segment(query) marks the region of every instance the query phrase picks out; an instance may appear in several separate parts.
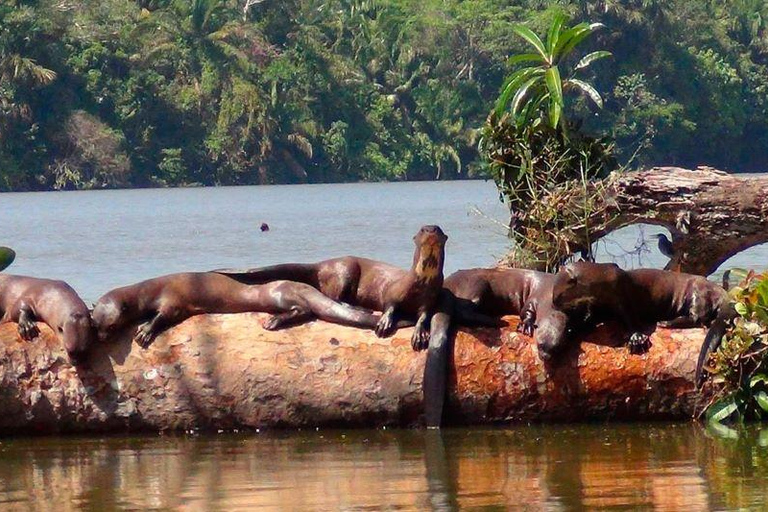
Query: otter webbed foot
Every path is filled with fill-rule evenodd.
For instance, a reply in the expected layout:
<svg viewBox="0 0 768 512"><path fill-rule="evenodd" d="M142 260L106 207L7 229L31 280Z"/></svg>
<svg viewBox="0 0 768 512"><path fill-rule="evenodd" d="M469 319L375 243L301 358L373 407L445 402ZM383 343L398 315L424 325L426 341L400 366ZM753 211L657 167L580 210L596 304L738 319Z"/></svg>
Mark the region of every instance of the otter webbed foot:
<svg viewBox="0 0 768 512"><path fill-rule="evenodd" d="M262 322L262 326L265 330L272 331L278 330L285 325L284 314L279 315L275 315L271 316Z"/></svg>
<svg viewBox="0 0 768 512"><path fill-rule="evenodd" d="M637 355L647 353L651 346L650 337L646 334L639 332L634 332L630 337L628 341L628 345L630 353Z"/></svg>
<svg viewBox="0 0 768 512"><path fill-rule="evenodd" d="M520 321L517 327L517 331L527 336L532 337L536 326L535 324L536 316L534 310L527 310L522 313L520 317Z"/></svg>
<svg viewBox="0 0 768 512"><path fill-rule="evenodd" d="M18 332L21 338L26 341L32 341L40 335L40 331L35 322L34 314L30 306L24 303L22 303L19 308L18 323Z"/></svg>
<svg viewBox="0 0 768 512"><path fill-rule="evenodd" d="M28 341L32 341L40 335L40 331L35 322L30 320L24 320L20 319L18 325L18 331L19 335L23 340Z"/></svg>
<svg viewBox="0 0 768 512"><path fill-rule="evenodd" d="M145 349L149 347L154 340L156 335L152 328L151 322L146 322L139 326L134 337L134 341L140 346Z"/></svg>
<svg viewBox="0 0 768 512"><path fill-rule="evenodd" d="M262 325L265 330L273 331L276 330L300 323L312 320L314 317L312 313L301 309L292 309L284 313L274 315L264 321Z"/></svg>
<svg viewBox="0 0 768 512"><path fill-rule="evenodd" d="M430 330L422 326L417 326L414 330L411 340L411 344L414 351L419 351L427 349L429 345L430 337Z"/></svg>
<svg viewBox="0 0 768 512"><path fill-rule="evenodd" d="M375 328L375 333L377 336L382 338L391 336L396 331L397 327L394 316L394 308L388 308L381 317L378 322Z"/></svg>

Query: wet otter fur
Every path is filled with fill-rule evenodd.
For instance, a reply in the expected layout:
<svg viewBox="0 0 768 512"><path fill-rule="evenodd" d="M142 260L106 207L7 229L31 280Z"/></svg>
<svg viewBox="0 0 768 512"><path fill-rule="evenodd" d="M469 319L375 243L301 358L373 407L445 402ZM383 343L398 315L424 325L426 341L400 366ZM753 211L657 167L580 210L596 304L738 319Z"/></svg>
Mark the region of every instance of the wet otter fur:
<svg viewBox="0 0 768 512"><path fill-rule="evenodd" d="M429 225L422 227L414 237L415 248L411 270L406 270L381 262L365 258L350 256L306 264L291 263L244 270L221 269L213 271L249 284L265 283L276 280L287 280L309 284L334 300L364 308L383 312L381 318L373 327L378 337L391 336L397 330L397 320L404 316L417 319L411 343L414 350L424 350L429 342L429 322L443 287L443 267L447 237L438 226Z"/></svg>
<svg viewBox="0 0 768 512"><path fill-rule="evenodd" d="M344 304L338 303L307 284L284 281L275 281L262 285L247 285L223 275L211 272L170 274L112 290L101 297L95 305L92 315L100 339L104 340L127 327L139 324L134 339L141 347L146 347L164 330L194 315L208 313L266 312L275 314L264 325L265 329L273 330L292 324L317 318L332 322L359 327L366 327L377 324L380 315Z"/></svg>
<svg viewBox="0 0 768 512"><path fill-rule="evenodd" d="M553 289L553 306L571 315L581 311L591 323L614 319L621 322L629 334L629 347L634 352L642 352L649 347L649 332L660 322L671 321L674 327L704 325L711 326L701 350L696 372L696 382L700 383L703 365L709 353L717 347L724 331L723 324L733 317L733 312L727 292L723 287L700 276L654 269L640 269L625 271L611 263L603 264L579 262L566 265L557 273Z"/></svg>
<svg viewBox="0 0 768 512"><path fill-rule="evenodd" d="M3 273L0 277L0 323L11 322L18 323L19 336L26 341L31 341L41 334L34 322L41 321L49 325L61 342L72 359L76 360L86 352L96 339L88 308L72 287L62 281L7 274Z"/></svg>

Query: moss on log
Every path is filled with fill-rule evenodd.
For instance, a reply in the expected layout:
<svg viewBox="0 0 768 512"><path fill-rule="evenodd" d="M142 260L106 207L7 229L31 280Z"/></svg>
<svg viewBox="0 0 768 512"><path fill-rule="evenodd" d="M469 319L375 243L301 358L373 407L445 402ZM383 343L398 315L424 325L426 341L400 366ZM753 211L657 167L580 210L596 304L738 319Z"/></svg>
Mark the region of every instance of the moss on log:
<svg viewBox="0 0 768 512"><path fill-rule="evenodd" d="M96 431L220 429L281 427L419 425L423 408L421 386L426 353L414 353L410 347L411 329L402 329L392 339L377 339L372 332L317 321L275 333L261 329L262 314L199 315L162 334L148 350L140 349L127 335L95 348L86 362L75 369L48 327L40 323L41 337L33 343L24 342L17 336L15 324L0 324L1 366L0 433L46 433ZM510 316L507 328L463 330L457 334L451 367L446 416L448 424L482 424L521 421L568 421L572 420L690 418L703 399L692 388L695 359L704 335L704 329L671 330L659 328L652 337L653 346L645 356L630 355L625 347L612 347L619 334L609 328L600 328L567 352L556 367L546 368L539 359L533 341L513 331L518 319Z"/></svg>

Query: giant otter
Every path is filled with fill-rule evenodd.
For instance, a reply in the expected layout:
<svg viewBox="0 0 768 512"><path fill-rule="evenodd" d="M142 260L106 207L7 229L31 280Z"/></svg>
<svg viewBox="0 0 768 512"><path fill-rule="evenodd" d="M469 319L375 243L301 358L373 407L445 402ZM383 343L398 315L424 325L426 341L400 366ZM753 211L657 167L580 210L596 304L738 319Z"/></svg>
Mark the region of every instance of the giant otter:
<svg viewBox="0 0 768 512"><path fill-rule="evenodd" d="M311 286L302 283L283 281L275 281L262 285L248 285L214 272L199 273L181 273L162 276L112 290L100 298L94 307L92 317L100 338L104 339L130 325L142 322L138 327L134 339L141 347L147 347L160 332L194 315L206 313L266 312L275 314L263 326L270 331L287 325L317 318L346 325L371 328L379 322L380 315L334 301Z"/></svg>
<svg viewBox="0 0 768 512"><path fill-rule="evenodd" d="M0 274L0 323L11 322L18 322L18 331L21 338L28 341L35 339L40 334L35 322L41 321L49 325L61 341L71 358L76 359L84 354L95 339L94 332L88 308L75 291L66 283L62 281L6 274Z"/></svg>
<svg viewBox="0 0 768 512"><path fill-rule="evenodd" d="M529 336L535 336L540 354L543 359L550 359L561 345L560 341L565 332L568 317L561 311L555 310L552 306L552 291L555 275L526 269L481 269L459 270L446 279L444 286L454 296L454 313L456 322L469 325L487 325L494 321L490 317L497 318L504 315L520 315L518 330ZM536 336L534 332L541 329L544 320L547 328Z"/></svg>
<svg viewBox="0 0 768 512"><path fill-rule="evenodd" d="M579 309L585 311L592 321L597 322L614 318L620 321L630 334L629 340L630 350L642 351L647 348L649 340L647 329L655 327L656 323L664 321L674 321L676 326L712 325L702 348L696 370L696 383L700 382L703 365L709 353L719 344L724 324L732 314L729 298L725 289L701 276L653 269L622 270L617 265L577 262L565 266L557 273L553 287L553 305L566 313Z"/></svg>
<svg viewBox="0 0 768 512"><path fill-rule="evenodd" d="M459 270L446 278L444 285L445 290L438 310L432 318L428 357L424 374L425 420L428 427L440 427L445 393L449 346L449 335L452 324L498 326L503 323L498 318L504 315L520 315L521 319L518 329L527 335L535 337L540 356L544 360L550 360L557 350L564 346L563 338L571 332L572 326L567 314L552 308L551 300L554 275L530 270L518 269L479 269Z"/></svg>
<svg viewBox="0 0 768 512"><path fill-rule="evenodd" d="M443 283L443 270L446 236L438 226L423 226L414 237L415 249L411 270L406 270L381 262L359 257L350 256L306 264L281 264L242 271L223 269L214 271L250 284L263 283L275 280L288 280L309 284L333 299L383 313L374 330L379 337L391 336L397 328L397 321L403 314L417 317L411 343L414 350L421 350L427 347L429 340L428 322L436 305Z"/></svg>

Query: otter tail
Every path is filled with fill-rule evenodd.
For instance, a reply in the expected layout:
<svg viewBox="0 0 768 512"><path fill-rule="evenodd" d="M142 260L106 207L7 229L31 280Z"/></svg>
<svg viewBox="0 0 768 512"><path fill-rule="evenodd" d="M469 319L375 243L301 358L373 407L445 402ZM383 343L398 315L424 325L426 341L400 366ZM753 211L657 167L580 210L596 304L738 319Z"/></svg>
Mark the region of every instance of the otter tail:
<svg viewBox="0 0 768 512"><path fill-rule="evenodd" d="M711 353L715 352L719 347L726 332L732 320L738 316L738 315L732 303L729 302L721 308L717 316L711 325L707 333L699 354L695 374L695 385L697 389L701 387L705 378L704 371L704 367Z"/></svg>
<svg viewBox="0 0 768 512"><path fill-rule="evenodd" d="M279 280L286 280L304 283L317 286L317 273L315 264L283 264L247 269L217 269L212 271L224 275L225 275L242 283L247 284L262 284L268 282Z"/></svg>

